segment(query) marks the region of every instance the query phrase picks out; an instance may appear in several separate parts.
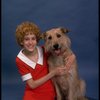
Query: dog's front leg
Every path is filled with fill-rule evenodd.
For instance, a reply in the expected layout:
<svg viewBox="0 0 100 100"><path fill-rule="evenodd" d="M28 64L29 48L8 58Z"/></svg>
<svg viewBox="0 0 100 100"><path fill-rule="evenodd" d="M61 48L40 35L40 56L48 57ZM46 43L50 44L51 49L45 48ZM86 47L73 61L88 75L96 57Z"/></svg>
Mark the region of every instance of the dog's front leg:
<svg viewBox="0 0 100 100"><path fill-rule="evenodd" d="M68 93L68 100L77 100L77 98L75 96L75 92L73 91L76 91L75 88L76 83L75 82L74 77L76 76L73 76L73 68L70 72L68 79L69 88Z"/></svg>
<svg viewBox="0 0 100 100"><path fill-rule="evenodd" d="M55 81L54 83L55 87L57 96L57 100L62 100L62 98L59 87L58 86Z"/></svg>
<svg viewBox="0 0 100 100"><path fill-rule="evenodd" d="M68 97L65 98L68 98L68 100L76 100L76 99L74 99L74 95L73 95L73 92L71 88L69 89L69 94L68 94ZM66 100L67 100L67 99Z"/></svg>

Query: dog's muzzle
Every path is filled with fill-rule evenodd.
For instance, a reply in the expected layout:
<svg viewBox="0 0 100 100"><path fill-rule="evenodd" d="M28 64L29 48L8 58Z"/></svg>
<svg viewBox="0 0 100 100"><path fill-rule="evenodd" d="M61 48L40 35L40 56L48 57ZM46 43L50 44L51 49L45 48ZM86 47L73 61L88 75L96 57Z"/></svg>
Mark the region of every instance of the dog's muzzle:
<svg viewBox="0 0 100 100"><path fill-rule="evenodd" d="M59 45L58 44L54 44L53 46L54 50L58 50L59 49Z"/></svg>
<svg viewBox="0 0 100 100"><path fill-rule="evenodd" d="M53 47L53 51L58 57L61 53L61 46L58 44L54 44Z"/></svg>

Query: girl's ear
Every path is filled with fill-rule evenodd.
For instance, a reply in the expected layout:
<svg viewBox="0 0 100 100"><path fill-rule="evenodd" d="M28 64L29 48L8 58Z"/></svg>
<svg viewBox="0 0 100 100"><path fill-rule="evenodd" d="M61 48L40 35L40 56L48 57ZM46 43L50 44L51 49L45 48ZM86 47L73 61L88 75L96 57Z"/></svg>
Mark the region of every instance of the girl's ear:
<svg viewBox="0 0 100 100"><path fill-rule="evenodd" d="M23 42L22 42L19 44L23 45Z"/></svg>
<svg viewBox="0 0 100 100"><path fill-rule="evenodd" d="M63 33L67 33L71 31L70 30L66 28L60 27L62 28L60 28Z"/></svg>

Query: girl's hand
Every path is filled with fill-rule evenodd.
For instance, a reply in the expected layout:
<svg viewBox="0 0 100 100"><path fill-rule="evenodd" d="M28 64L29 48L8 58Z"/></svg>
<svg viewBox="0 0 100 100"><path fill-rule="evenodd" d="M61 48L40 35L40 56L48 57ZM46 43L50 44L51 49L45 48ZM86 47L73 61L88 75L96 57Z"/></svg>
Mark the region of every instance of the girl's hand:
<svg viewBox="0 0 100 100"><path fill-rule="evenodd" d="M75 62L76 56L73 54L71 54L71 55L66 58L65 57L65 62L67 69L68 72L71 68L71 65Z"/></svg>
<svg viewBox="0 0 100 100"><path fill-rule="evenodd" d="M53 71L54 74L58 76L59 74L61 76L67 74L67 68L65 67L60 67L62 66L55 68Z"/></svg>

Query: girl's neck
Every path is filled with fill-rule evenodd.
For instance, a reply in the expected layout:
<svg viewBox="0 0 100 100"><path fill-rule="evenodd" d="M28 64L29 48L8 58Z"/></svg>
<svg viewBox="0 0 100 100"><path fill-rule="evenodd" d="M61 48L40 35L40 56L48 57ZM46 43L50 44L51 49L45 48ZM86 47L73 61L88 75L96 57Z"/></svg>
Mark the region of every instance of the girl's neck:
<svg viewBox="0 0 100 100"><path fill-rule="evenodd" d="M34 52L28 52L27 50L23 50L23 54L25 54L25 56L26 56L32 61L37 63L38 59L38 51L36 47L34 50Z"/></svg>
<svg viewBox="0 0 100 100"><path fill-rule="evenodd" d="M36 47L33 52L28 51L24 49L23 51L23 55L24 54L27 56L35 56L38 52Z"/></svg>

